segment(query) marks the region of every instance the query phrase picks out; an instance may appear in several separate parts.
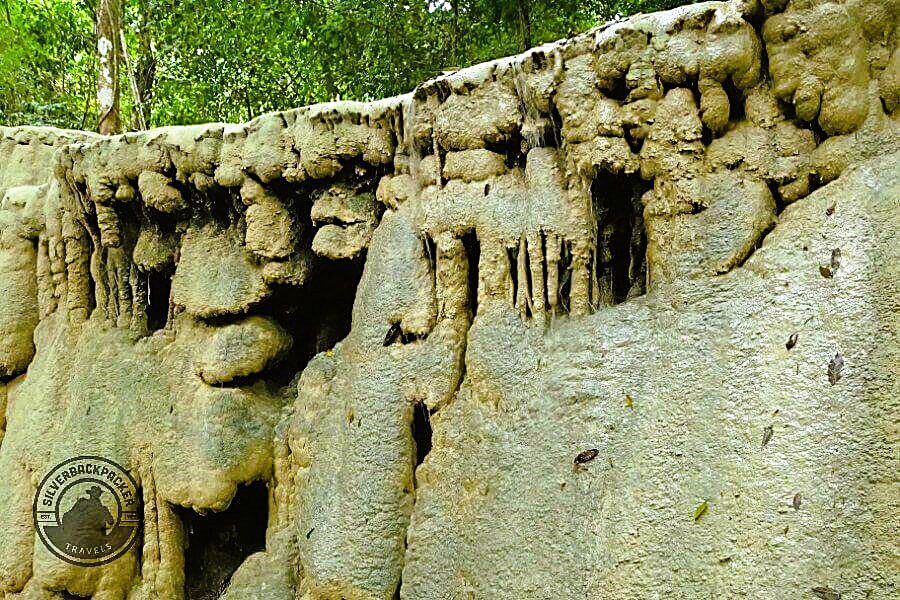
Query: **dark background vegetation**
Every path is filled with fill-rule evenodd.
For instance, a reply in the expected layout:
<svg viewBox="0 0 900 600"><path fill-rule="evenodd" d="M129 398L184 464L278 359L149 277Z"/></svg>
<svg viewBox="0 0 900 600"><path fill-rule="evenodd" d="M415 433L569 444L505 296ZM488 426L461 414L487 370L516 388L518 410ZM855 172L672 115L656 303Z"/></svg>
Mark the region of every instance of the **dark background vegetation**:
<svg viewBox="0 0 900 600"><path fill-rule="evenodd" d="M101 119L98 107L98 38L103 27L117 41L112 53L118 67L116 116L100 129L105 133L156 126L217 121L245 121L261 113L335 99L367 100L408 92L417 84L441 72L516 53L531 46L568 36L616 17L671 8L684 0L197 0L0 0L0 125L38 124L81 129L97 129ZM98 22L99 14L111 15L111 25Z"/></svg>

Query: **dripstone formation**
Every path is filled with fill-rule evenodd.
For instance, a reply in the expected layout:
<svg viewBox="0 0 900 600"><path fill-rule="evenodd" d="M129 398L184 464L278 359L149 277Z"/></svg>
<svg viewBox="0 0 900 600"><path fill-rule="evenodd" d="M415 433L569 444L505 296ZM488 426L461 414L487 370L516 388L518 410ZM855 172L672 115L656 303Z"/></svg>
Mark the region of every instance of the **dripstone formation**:
<svg viewBox="0 0 900 600"><path fill-rule="evenodd" d="M402 599L896 598L898 593L898 316L900 271L898 157L900 82L897 0L705 2L605 25L582 35L428 81L406 96L369 103L340 102L269 114L244 124L174 127L116 136L24 127L0 131L0 599ZM59 559L36 537L32 511L36 487L55 465L82 454L104 457L125 467L140 487L142 532L127 554L102 567L80 567Z"/></svg>

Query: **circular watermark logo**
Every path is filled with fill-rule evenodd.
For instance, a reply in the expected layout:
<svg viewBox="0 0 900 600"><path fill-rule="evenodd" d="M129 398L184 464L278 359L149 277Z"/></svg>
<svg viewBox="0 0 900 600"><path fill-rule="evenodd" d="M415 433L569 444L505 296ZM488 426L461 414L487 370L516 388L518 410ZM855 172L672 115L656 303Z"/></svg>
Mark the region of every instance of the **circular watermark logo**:
<svg viewBox="0 0 900 600"><path fill-rule="evenodd" d="M79 566L97 566L109 563L127 552L137 539L140 527L140 503L135 482L126 470L113 461L98 456L79 456L58 464L42 480L36 492L33 507L34 526L42 542L55 556L68 563Z"/></svg>

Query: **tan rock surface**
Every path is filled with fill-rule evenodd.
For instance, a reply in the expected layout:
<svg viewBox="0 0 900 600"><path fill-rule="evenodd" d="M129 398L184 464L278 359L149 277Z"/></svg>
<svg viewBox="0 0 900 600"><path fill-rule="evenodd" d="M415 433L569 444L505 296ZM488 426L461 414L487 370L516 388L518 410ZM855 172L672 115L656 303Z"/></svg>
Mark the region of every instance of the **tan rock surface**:
<svg viewBox="0 0 900 600"><path fill-rule="evenodd" d="M369 103L337 102L264 115L248 123L166 128L111 137L41 128L0 129L0 599L312 599L805 598L825 589L850 599L897 597L897 317L900 301L896 3L888 0L791 2L709 2L607 24L574 38L440 76L407 95ZM32 512L37 484L57 463L85 453L117 461L135 477L142 497L140 542L110 564L86 569L58 559L36 535Z"/></svg>

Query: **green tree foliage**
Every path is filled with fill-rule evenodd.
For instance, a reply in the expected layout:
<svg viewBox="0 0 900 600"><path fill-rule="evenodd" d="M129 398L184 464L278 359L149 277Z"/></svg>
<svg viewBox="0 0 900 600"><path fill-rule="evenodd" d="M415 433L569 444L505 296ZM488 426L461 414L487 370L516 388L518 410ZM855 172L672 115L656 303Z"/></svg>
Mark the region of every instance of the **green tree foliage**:
<svg viewBox="0 0 900 600"><path fill-rule="evenodd" d="M40 1L0 0L0 124L50 124L77 128L94 126L96 109L93 105L96 85L96 64L93 34L93 7L87 3L70 0Z"/></svg>
<svg viewBox="0 0 900 600"><path fill-rule="evenodd" d="M128 67L121 66L122 114L125 127L138 128L141 108L149 126L217 121L243 121L261 113L335 99L372 99L406 92L422 81L444 71L523 51L524 47L558 39L586 29L615 16L669 8L685 0L313 0L124 0ZM49 124L88 129L96 126L96 87L95 0L0 0L0 124Z"/></svg>

